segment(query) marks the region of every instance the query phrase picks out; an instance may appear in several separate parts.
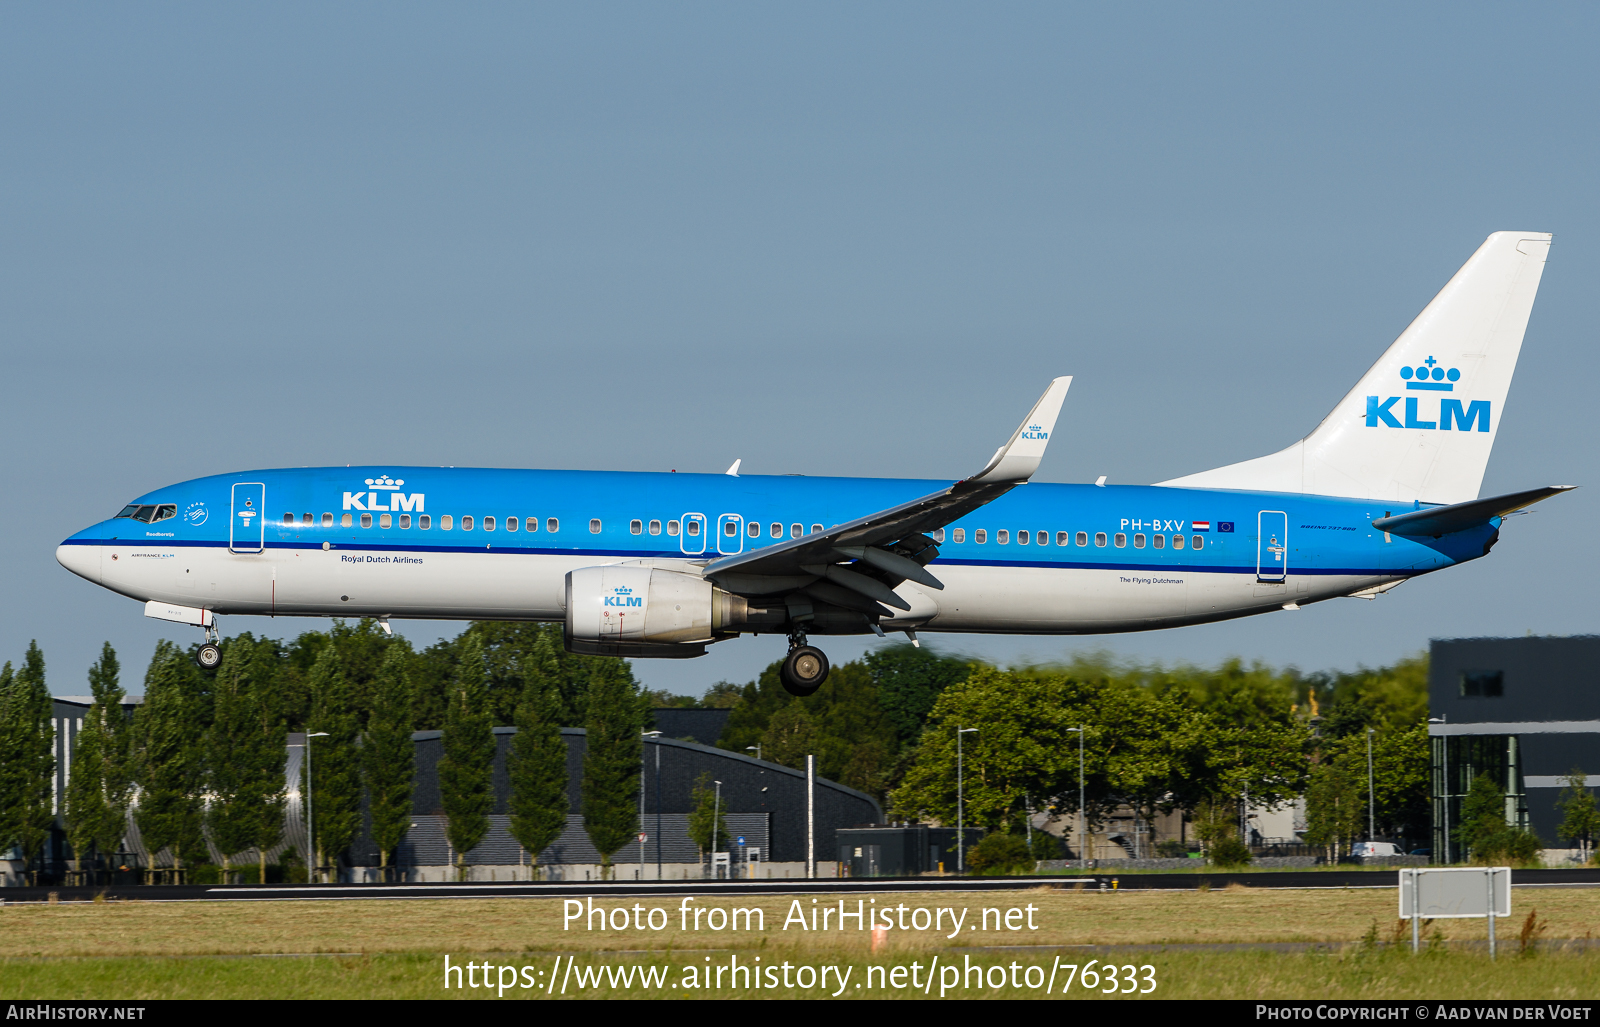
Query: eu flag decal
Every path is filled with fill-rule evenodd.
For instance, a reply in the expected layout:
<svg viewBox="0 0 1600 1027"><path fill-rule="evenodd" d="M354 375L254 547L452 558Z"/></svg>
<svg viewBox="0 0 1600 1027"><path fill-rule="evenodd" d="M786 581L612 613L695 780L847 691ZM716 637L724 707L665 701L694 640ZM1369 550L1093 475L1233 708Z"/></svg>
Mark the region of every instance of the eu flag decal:
<svg viewBox="0 0 1600 1027"><path fill-rule="evenodd" d="M1220 533L1230 533L1234 532L1234 522L1220 521L1217 526L1217 531Z"/></svg>

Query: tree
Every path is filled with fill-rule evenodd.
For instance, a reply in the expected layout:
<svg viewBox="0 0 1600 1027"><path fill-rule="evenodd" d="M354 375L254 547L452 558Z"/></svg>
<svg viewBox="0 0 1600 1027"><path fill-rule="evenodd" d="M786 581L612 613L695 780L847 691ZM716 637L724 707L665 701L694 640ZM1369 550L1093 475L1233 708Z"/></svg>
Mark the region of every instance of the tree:
<svg viewBox="0 0 1600 1027"><path fill-rule="evenodd" d="M585 832L601 856L603 878L611 875L611 856L634 838L639 828L638 819L639 778L642 755L641 731L645 711L640 702L632 676L620 660L613 660L614 670L606 674L596 674L590 679L587 699L586 748L583 764L582 797Z"/></svg>
<svg viewBox="0 0 1600 1027"><path fill-rule="evenodd" d="M483 647L477 636L468 633L461 648L460 660L446 713L443 740L444 753L437 767L443 805L447 818L447 838L455 853L459 878L466 879L466 854L480 843L489 831L488 815L493 806L492 773L496 749L485 683Z"/></svg>
<svg viewBox="0 0 1600 1027"><path fill-rule="evenodd" d="M66 815L69 839L80 873L84 856L92 851L99 857L116 853L126 832L126 819L131 787L128 775L127 720L122 704L124 695L119 683L119 665L113 648L106 642L99 661L90 668L89 678L93 700L76 739L75 754L66 797Z"/></svg>
<svg viewBox="0 0 1600 1027"><path fill-rule="evenodd" d="M991 832L978 842L965 857L968 867L979 875L988 876L1005 875L1029 872L1034 868L1035 860L1025 839L1019 835L997 832Z"/></svg>
<svg viewBox="0 0 1600 1027"><path fill-rule="evenodd" d="M328 645L322 650L311 672L312 711L308 723L307 754L311 778L302 771L302 795L309 791L313 837L312 854L318 866L335 865L354 840L360 825L360 795L359 755L357 747L358 717L342 664L342 653L337 645ZM311 738L315 733L325 733L327 737Z"/></svg>
<svg viewBox="0 0 1600 1027"><path fill-rule="evenodd" d="M1457 843L1467 848L1474 858L1481 856L1483 850L1489 849L1495 837L1506 829L1504 794L1486 772L1475 777L1461 803L1460 820L1454 831Z"/></svg>
<svg viewBox="0 0 1600 1027"><path fill-rule="evenodd" d="M915 744L940 694L948 687L966 678L974 667L968 661L939 653L931 648L901 643L880 648L866 654L863 660L895 740L896 750Z"/></svg>
<svg viewBox="0 0 1600 1027"><path fill-rule="evenodd" d="M252 744L256 724L245 665L250 661L253 638L245 634L228 641L213 684L213 719L207 734L205 749L209 795L204 818L213 844L222 856L224 883L231 883L229 876L232 857L250 847L258 834L252 822L256 812L247 797L257 770L252 764L260 749Z"/></svg>
<svg viewBox="0 0 1600 1027"><path fill-rule="evenodd" d="M55 766L54 753L53 701L45 683L44 659L36 643L31 641L22 665L13 675L9 662L0 674L0 763L4 792L0 797L0 832L6 841L20 846L25 862L30 864L38 857L53 825L52 789Z"/></svg>
<svg viewBox="0 0 1600 1027"><path fill-rule="evenodd" d="M246 670L245 702L249 714L242 757L252 770L238 794L238 801L250 811L248 845L257 851L258 883L266 884L266 853L282 838L287 802L285 773L287 764L286 729L282 705L279 701L279 663L276 643L263 639L253 643Z"/></svg>
<svg viewBox="0 0 1600 1027"><path fill-rule="evenodd" d="M1318 764L1312 771L1306 797L1307 830L1305 836L1307 843L1325 848L1330 862L1335 862L1350 846L1364 829L1366 806L1366 784L1364 775L1358 776L1352 772L1347 760L1336 759Z"/></svg>
<svg viewBox="0 0 1600 1027"><path fill-rule="evenodd" d="M1566 783L1556 804L1556 810L1562 817L1558 830L1559 835L1576 843L1580 851L1580 862L1587 864L1592 856L1596 836L1600 834L1600 809L1597 805L1595 795L1587 786L1586 776L1581 769L1574 768L1567 777Z"/></svg>
<svg viewBox="0 0 1600 1027"><path fill-rule="evenodd" d="M153 857L164 849L169 852L175 876L181 876L185 859L197 863L206 853L202 832L202 796L205 780L203 750L205 732L198 675L186 654L170 641L162 640L157 646L145 678L143 703L138 709L132 725L140 796L135 819L146 849Z"/></svg>
<svg viewBox="0 0 1600 1027"><path fill-rule="evenodd" d="M372 836L380 854L380 865L386 878L390 858L405 835L411 821L414 766L414 744L411 737L411 691L407 673L410 652L402 643L389 645L377 678L373 708L370 714L362 748L363 777L369 800Z"/></svg>
<svg viewBox="0 0 1600 1027"><path fill-rule="evenodd" d="M559 667L549 638L540 638L531 657L523 666L524 686L515 717L516 730L509 755L510 799L510 832L530 855L534 877L538 877L538 855L563 834L569 809L567 763L567 749L560 732L558 679Z"/></svg>
<svg viewBox="0 0 1600 1027"><path fill-rule="evenodd" d="M699 859L703 861L707 851L724 851L730 836L725 821L726 807L718 802L716 790L709 772L702 772L697 779L690 795L691 810L688 817L688 834L699 850Z"/></svg>
<svg viewBox="0 0 1600 1027"><path fill-rule="evenodd" d="M807 755L815 755L817 751L817 731L804 703L794 702L785 706L770 718L767 729L761 740L763 756L768 761L798 769L804 769Z"/></svg>

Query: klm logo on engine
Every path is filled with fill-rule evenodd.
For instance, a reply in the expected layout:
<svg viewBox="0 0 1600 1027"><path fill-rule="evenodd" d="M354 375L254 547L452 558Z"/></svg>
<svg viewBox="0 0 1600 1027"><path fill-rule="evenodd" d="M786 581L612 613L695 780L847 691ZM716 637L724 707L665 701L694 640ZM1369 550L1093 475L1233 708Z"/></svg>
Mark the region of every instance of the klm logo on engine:
<svg viewBox="0 0 1600 1027"><path fill-rule="evenodd" d="M1024 439L1041 440L1047 440L1050 434L1043 430L1041 426L1037 425L1030 425L1025 430L1020 433L1020 438Z"/></svg>
<svg viewBox="0 0 1600 1027"><path fill-rule="evenodd" d="M394 512L425 512L423 493L407 494L399 491L405 483L403 479L394 479L386 475L377 478L364 480L371 491L344 492L342 509L346 511L352 510Z"/></svg>
<svg viewBox="0 0 1600 1027"><path fill-rule="evenodd" d="M607 607L640 608L644 605L642 597L632 595L632 590L627 587L618 587L613 590L613 595L603 596L603 605Z"/></svg>
<svg viewBox="0 0 1600 1027"><path fill-rule="evenodd" d="M1395 409L1402 397L1366 396L1366 426L1448 431L1452 430L1490 432L1491 402L1486 400L1465 401L1452 398L1441 398L1437 411L1420 409L1421 397L1409 396L1404 398L1403 415ZM1405 366L1398 372L1408 391L1452 392L1461 375L1460 369L1440 367L1434 357L1429 356L1424 363L1415 367ZM1433 416L1434 420L1423 420L1423 416Z"/></svg>

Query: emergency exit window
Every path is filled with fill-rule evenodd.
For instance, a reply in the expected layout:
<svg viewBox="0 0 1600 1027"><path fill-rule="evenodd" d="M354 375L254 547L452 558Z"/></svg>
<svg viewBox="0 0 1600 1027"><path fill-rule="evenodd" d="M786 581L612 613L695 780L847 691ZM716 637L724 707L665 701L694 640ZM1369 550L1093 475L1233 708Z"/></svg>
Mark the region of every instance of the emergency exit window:
<svg viewBox="0 0 1600 1027"><path fill-rule="evenodd" d="M701 524L699 520L695 519L686 522L685 530L688 536L693 537L699 536L701 531Z"/></svg>

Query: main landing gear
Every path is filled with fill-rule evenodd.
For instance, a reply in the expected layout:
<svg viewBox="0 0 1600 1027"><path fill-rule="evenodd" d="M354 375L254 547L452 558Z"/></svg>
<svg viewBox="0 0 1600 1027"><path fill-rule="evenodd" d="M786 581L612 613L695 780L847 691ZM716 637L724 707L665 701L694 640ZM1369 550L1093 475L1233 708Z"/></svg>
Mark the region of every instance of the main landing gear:
<svg viewBox="0 0 1600 1027"><path fill-rule="evenodd" d="M826 680L830 671L829 661L822 651L806 643L806 637L803 632L795 632L790 634L790 649L780 671L780 683L789 694L799 697L809 696L817 691Z"/></svg>
<svg viewBox="0 0 1600 1027"><path fill-rule="evenodd" d="M206 626L206 642L196 652L194 658L196 663L204 670L213 670L220 665L222 658L219 645L220 638L214 623Z"/></svg>

